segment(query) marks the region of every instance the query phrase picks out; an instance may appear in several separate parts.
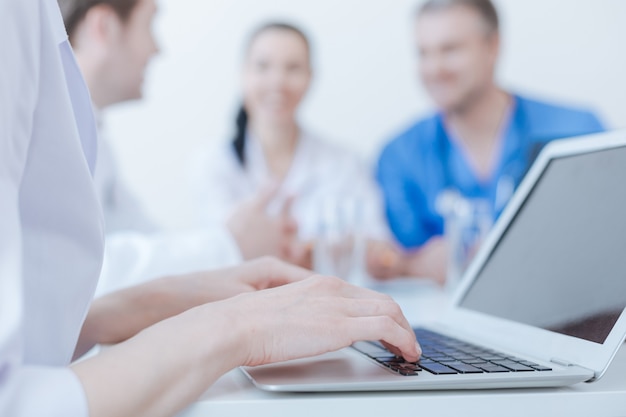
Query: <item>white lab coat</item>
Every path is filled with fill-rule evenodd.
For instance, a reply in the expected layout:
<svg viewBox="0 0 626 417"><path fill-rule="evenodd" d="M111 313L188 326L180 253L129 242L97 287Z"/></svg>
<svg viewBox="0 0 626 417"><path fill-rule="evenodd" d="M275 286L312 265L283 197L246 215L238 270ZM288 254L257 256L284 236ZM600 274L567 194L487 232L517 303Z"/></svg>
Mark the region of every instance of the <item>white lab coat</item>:
<svg viewBox="0 0 626 417"><path fill-rule="evenodd" d="M68 368L80 330L95 289L100 269L103 246L101 213L91 177L96 155L96 134L89 96L71 51L56 0L1 0L0 5L0 225L0 416L88 416L88 410L84 391L76 375Z"/></svg>
<svg viewBox="0 0 626 417"><path fill-rule="evenodd" d="M266 210L270 213L277 213L289 196L295 197L291 214L298 224L299 237L306 242L318 236L322 206L329 201L346 201L351 199L357 202L361 210L361 225L364 235L378 239L389 239L389 233L382 212L382 201L370 171L356 156L344 149L304 132L299 138L292 164L275 197ZM242 168L234 152L231 141L210 147L206 152L200 152L192 164L191 188L196 200L195 209L199 224L211 224L215 222L225 222L237 205L255 196L271 180L260 144L249 134L246 143L245 151L246 169Z"/></svg>
<svg viewBox="0 0 626 417"><path fill-rule="evenodd" d="M97 191L104 213L106 232L105 257L96 295L100 296L127 286L138 284L160 277L229 266L239 263L242 259L238 246L224 225L215 223L206 225L193 231L171 232L164 231L153 221L129 188L120 173L116 159L106 136L100 128L100 138L98 146L98 155L94 178Z"/></svg>

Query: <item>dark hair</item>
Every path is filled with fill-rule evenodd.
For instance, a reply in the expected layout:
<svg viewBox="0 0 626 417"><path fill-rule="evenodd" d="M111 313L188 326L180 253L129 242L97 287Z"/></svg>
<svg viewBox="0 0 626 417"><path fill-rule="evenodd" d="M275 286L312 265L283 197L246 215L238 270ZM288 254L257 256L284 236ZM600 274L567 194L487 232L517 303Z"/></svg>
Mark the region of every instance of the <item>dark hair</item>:
<svg viewBox="0 0 626 417"><path fill-rule="evenodd" d="M246 133L248 121L248 115L243 104L240 108L236 118L236 131L235 136L232 143L236 157L242 167L245 167L246 163L245 158L245 151Z"/></svg>
<svg viewBox="0 0 626 417"><path fill-rule="evenodd" d="M67 33L71 41L78 26L85 17L90 9L98 5L107 5L123 20L127 20L139 0L58 0L58 2L63 18Z"/></svg>
<svg viewBox="0 0 626 417"><path fill-rule="evenodd" d="M243 103L240 107L236 117L236 128L234 137L232 143L233 149L238 160L241 166L245 167L246 163L245 156L246 134L248 123L248 114ZM249 37L246 46L248 50L256 38L260 35L268 31L275 30L291 32L299 36L304 42L310 54L311 45L308 38L304 32L294 25L282 22L271 22L258 27Z"/></svg>
<svg viewBox="0 0 626 417"><path fill-rule="evenodd" d="M446 9L453 7L460 6L471 8L479 14L486 24L488 34L499 33L499 19L497 11L491 0L428 0L418 8L417 15L419 16L428 12Z"/></svg>

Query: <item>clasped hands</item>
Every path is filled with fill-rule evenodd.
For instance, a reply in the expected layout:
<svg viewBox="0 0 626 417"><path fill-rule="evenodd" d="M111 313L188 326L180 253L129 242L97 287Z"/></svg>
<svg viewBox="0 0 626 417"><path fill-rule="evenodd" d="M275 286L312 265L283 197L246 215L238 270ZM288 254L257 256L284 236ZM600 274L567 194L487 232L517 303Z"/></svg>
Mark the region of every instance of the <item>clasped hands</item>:
<svg viewBox="0 0 626 417"><path fill-rule="evenodd" d="M235 208L227 222L227 226L231 234L237 243L243 259L248 260L255 259L262 256L272 256L292 264L301 266L305 268L312 268L312 249L313 245L309 242L303 242L298 237L298 225L291 213L294 197L288 197L281 203L280 208L276 214L268 214L268 207L276 197L279 189L278 184L270 184L262 188L260 192L251 199L240 204Z"/></svg>

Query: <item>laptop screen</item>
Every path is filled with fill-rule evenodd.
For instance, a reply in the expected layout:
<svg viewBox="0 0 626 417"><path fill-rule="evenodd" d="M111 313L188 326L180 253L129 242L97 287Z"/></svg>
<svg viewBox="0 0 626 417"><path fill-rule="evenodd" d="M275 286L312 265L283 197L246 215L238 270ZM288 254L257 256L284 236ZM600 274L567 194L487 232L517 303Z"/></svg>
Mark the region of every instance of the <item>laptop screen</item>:
<svg viewBox="0 0 626 417"><path fill-rule="evenodd" d="M612 149L552 159L493 250L459 305L464 308L602 344L606 339L626 305L626 164L626 146Z"/></svg>

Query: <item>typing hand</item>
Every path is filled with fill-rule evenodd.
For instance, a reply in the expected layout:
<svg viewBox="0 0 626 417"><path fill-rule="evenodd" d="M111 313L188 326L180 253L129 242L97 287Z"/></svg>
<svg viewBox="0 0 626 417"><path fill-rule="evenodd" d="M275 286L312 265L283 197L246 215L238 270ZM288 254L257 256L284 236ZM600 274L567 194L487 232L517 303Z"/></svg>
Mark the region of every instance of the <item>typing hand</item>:
<svg viewBox="0 0 626 417"><path fill-rule="evenodd" d="M208 306L216 311L210 314L216 317L240 317L232 323L235 339L239 340L237 353L240 358L237 365L258 365L317 355L342 348L361 340L380 340L392 347L393 351L411 362L417 361L421 353L412 330L397 304L389 297L367 289L353 286L338 278L315 276L303 281L277 288L239 296Z"/></svg>
<svg viewBox="0 0 626 417"><path fill-rule="evenodd" d="M243 293L272 288L306 279L314 274L310 271L287 263L272 257L261 257L234 267L217 270L197 272L180 276L168 277L145 284L146 288L152 288L153 293L156 287L163 298L167 298L170 305L180 304L181 311L205 303L223 300Z"/></svg>

